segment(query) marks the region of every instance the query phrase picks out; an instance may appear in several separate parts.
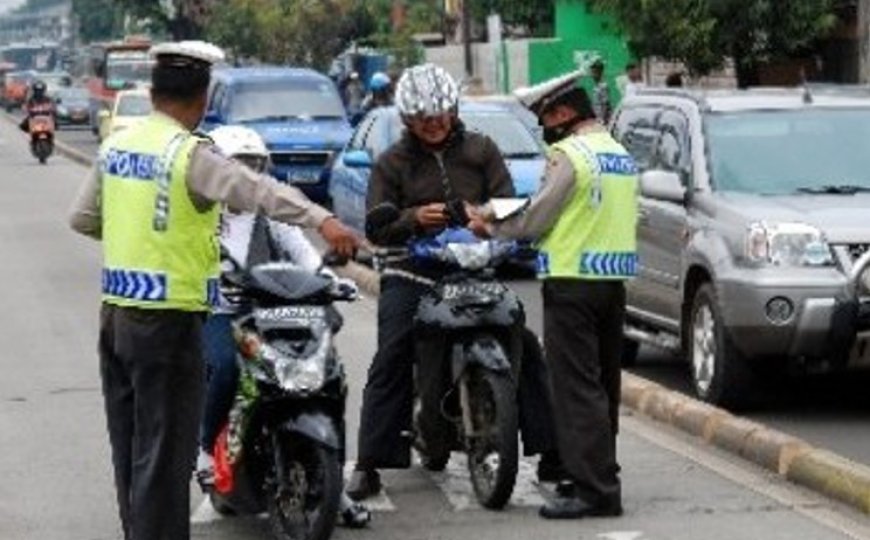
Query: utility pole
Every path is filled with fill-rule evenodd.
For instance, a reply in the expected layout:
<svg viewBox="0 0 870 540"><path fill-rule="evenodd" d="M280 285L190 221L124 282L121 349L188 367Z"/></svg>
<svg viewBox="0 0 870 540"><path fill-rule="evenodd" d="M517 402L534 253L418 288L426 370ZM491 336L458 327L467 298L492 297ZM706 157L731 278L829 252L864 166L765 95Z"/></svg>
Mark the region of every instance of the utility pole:
<svg viewBox="0 0 870 540"><path fill-rule="evenodd" d="M471 41L471 33L470 0L462 0L462 13L461 18L464 53L465 75L469 78L473 76L472 52Z"/></svg>
<svg viewBox="0 0 870 540"><path fill-rule="evenodd" d="M857 29L856 36L858 48L857 80L861 85L870 82L870 0L859 0L857 8Z"/></svg>

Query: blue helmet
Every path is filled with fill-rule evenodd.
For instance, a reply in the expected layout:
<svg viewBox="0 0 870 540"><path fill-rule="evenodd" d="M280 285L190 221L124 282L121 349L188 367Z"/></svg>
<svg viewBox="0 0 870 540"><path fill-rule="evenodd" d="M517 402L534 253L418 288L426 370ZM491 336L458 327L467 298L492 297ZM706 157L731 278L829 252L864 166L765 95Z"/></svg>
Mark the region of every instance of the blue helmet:
<svg viewBox="0 0 870 540"><path fill-rule="evenodd" d="M375 91L379 91L388 88L391 83L391 81L388 75L382 72L375 72L371 77L369 82L369 86L370 90Z"/></svg>

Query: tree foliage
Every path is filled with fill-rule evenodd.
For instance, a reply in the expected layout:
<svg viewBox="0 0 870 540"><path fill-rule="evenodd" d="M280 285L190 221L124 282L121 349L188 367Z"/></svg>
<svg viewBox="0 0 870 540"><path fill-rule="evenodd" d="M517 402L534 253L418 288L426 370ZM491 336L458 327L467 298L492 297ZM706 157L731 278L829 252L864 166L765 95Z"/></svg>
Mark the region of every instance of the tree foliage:
<svg viewBox="0 0 870 540"><path fill-rule="evenodd" d="M833 0L590 0L595 8L614 15L626 34L633 52L639 56L656 56L682 61L693 74L705 74L723 65L724 60L729 57L734 59L740 78L746 79L759 64L794 53L811 44L833 28L836 23Z"/></svg>
<svg viewBox="0 0 870 540"><path fill-rule="evenodd" d="M475 2L470 5L474 19L480 24L485 24L485 20L488 15L494 13L499 14L505 27L520 27L526 30L530 35L539 36L552 36L555 8L553 0L484 0Z"/></svg>
<svg viewBox="0 0 870 540"><path fill-rule="evenodd" d="M79 38L87 43L120 37L123 32L123 11L113 0L73 0L72 9L77 16L79 29Z"/></svg>

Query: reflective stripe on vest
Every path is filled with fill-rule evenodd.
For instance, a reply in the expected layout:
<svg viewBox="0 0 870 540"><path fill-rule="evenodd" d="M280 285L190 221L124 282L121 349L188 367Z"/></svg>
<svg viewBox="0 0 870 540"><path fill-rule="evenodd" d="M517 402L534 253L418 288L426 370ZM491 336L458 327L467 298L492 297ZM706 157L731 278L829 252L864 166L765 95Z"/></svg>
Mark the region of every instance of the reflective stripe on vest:
<svg viewBox="0 0 870 540"><path fill-rule="evenodd" d="M636 235L637 197L637 176L634 162L628 153L605 131L572 136L554 145L552 150L564 153L573 165L576 186L571 197L564 205L554 225L540 241L537 268L540 276L597 280L628 279L637 273Z"/></svg>
<svg viewBox="0 0 870 540"><path fill-rule="evenodd" d="M167 278L166 273L149 272L130 270L104 268L102 278L102 292L108 295L135 300L157 302L162 302L166 300Z"/></svg>

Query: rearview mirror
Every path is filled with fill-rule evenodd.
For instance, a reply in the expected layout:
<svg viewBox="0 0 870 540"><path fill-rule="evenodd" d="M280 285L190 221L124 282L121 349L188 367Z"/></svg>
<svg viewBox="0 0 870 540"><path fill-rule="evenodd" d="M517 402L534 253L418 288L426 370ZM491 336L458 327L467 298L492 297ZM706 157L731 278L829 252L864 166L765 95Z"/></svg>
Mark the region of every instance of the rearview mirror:
<svg viewBox="0 0 870 540"><path fill-rule="evenodd" d="M357 168L362 167L372 167L372 159L369 153L364 150L353 150L345 153L343 160L344 165L348 167L353 167Z"/></svg>
<svg viewBox="0 0 870 540"><path fill-rule="evenodd" d="M686 193L686 189L683 185L678 174L672 171L656 170L652 170L644 173L640 176L640 189L642 196L658 200L680 203L685 202Z"/></svg>

